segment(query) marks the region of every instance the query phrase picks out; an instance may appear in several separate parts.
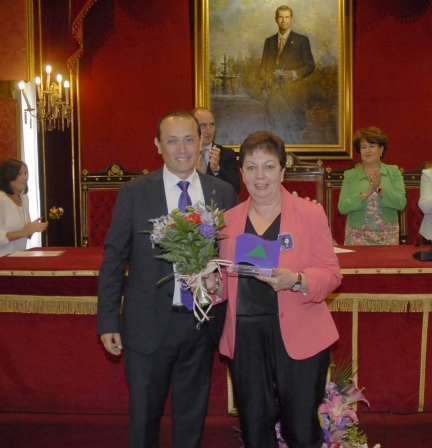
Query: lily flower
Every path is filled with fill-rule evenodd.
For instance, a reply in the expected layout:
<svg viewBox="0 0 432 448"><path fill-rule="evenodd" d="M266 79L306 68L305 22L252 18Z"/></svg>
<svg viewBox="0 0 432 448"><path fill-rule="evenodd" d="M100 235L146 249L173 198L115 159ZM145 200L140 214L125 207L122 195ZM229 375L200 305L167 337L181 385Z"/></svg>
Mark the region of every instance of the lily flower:
<svg viewBox="0 0 432 448"><path fill-rule="evenodd" d="M320 405L319 410L320 413L327 413L331 418L332 416L336 426L339 426L341 423L342 417L347 417L355 423L358 421L357 415L350 405L343 402L343 395L337 395L333 396L331 402L328 398L324 399L324 403Z"/></svg>

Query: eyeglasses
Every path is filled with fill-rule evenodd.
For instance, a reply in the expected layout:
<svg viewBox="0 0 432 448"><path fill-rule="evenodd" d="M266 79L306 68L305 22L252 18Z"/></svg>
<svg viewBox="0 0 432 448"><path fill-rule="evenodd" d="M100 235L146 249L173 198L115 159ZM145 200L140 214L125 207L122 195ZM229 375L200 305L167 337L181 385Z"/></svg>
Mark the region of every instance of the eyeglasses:
<svg viewBox="0 0 432 448"><path fill-rule="evenodd" d="M161 140L169 146L176 147L180 145L182 143L189 146L192 145L200 139L196 138L189 137L187 138L182 139L184 140L175 139Z"/></svg>

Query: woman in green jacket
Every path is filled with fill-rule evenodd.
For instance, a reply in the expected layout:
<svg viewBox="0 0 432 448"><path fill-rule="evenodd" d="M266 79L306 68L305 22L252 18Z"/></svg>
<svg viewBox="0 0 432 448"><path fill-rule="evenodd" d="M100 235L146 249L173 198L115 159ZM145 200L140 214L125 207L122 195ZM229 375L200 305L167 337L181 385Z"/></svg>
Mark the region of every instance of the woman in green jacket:
<svg viewBox="0 0 432 448"><path fill-rule="evenodd" d="M406 204L405 190L402 175L396 165L388 165L381 162L387 150L388 138L380 129L371 126L356 132L354 136L354 146L357 152L361 154L362 163L352 169L345 171L338 207L340 214L348 214L345 236L345 245L399 245L399 235L398 210L403 210Z"/></svg>

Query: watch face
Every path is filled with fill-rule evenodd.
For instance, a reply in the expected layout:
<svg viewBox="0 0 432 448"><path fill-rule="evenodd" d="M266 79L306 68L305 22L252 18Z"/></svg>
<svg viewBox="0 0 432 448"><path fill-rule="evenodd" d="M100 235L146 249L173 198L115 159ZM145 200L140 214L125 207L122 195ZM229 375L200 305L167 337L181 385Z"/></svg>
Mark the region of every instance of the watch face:
<svg viewBox="0 0 432 448"><path fill-rule="evenodd" d="M301 283L297 282L293 285L292 290L293 291L299 291L301 287Z"/></svg>

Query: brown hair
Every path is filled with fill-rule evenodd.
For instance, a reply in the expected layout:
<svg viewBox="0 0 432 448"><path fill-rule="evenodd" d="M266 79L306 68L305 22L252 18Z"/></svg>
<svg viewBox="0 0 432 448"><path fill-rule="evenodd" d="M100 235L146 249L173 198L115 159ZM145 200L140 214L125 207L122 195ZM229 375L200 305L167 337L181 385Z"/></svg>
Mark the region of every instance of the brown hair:
<svg viewBox="0 0 432 448"><path fill-rule="evenodd" d="M240 148L239 155L239 164L241 168L243 165L245 156L254 152L254 150L259 149L264 150L270 154L276 155L282 168L286 168L286 156L285 145L281 138L267 131L258 131L251 134L245 139Z"/></svg>
<svg viewBox="0 0 432 448"><path fill-rule="evenodd" d="M293 16L293 10L289 7L285 5L281 5L283 6L280 6L276 9L275 16L277 19L279 11L289 11L291 15L291 19Z"/></svg>
<svg viewBox="0 0 432 448"><path fill-rule="evenodd" d="M375 143L384 148L382 155L383 158L387 150L388 139L385 133L378 128L371 125L370 127L358 130L354 135L353 143L356 151L360 154L361 140L363 139L370 143Z"/></svg>

